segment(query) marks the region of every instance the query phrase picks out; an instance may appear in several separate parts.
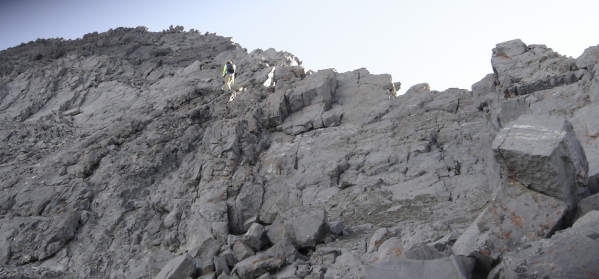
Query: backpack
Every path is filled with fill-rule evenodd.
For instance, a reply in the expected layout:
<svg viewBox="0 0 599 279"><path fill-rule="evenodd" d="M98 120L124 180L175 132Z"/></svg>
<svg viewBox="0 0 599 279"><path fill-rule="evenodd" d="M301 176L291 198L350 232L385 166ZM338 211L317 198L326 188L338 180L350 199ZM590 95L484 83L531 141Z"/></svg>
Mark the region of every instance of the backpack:
<svg viewBox="0 0 599 279"><path fill-rule="evenodd" d="M227 73L233 74L234 73L235 73L234 65L232 64L226 64L226 69Z"/></svg>

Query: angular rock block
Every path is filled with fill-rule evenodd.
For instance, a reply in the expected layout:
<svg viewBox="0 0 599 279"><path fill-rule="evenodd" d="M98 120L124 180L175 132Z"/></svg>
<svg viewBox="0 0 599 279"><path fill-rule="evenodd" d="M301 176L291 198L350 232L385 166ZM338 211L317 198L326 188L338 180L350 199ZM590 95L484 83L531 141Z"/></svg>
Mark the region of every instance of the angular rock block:
<svg viewBox="0 0 599 279"><path fill-rule="evenodd" d="M322 103L317 103L319 104L310 105L302 109L302 114L295 114L290 117L282 124L281 129L286 133L290 135L295 135L303 133L312 129L316 129L324 127L322 116L326 111L326 106Z"/></svg>
<svg viewBox="0 0 599 279"><path fill-rule="evenodd" d="M417 260L399 259L381 262L364 268L360 278L367 279L397 279L410 278L451 279L461 278L465 279L470 278L474 265L474 259L452 255L452 256L444 258L432 260Z"/></svg>
<svg viewBox="0 0 599 279"><path fill-rule="evenodd" d="M290 108L285 95L284 92L276 92L267 96L265 104L255 116L259 120L261 124L267 127L275 127L282 124L285 119L290 113Z"/></svg>
<svg viewBox="0 0 599 279"><path fill-rule="evenodd" d="M188 278L194 273L195 269L195 261L188 253L177 257L168 262L167 264L155 278L156 279L171 279Z"/></svg>
<svg viewBox="0 0 599 279"><path fill-rule="evenodd" d="M548 236L559 226L564 215L568 208L567 204L557 199L529 190L516 181L512 181L506 185L500 187L490 204L465 231L458 239L452 248L455 255L474 256L484 268L490 270L495 261L504 253L514 251L529 242L533 242Z"/></svg>
<svg viewBox="0 0 599 279"><path fill-rule="evenodd" d="M299 248L315 247L318 243L322 242L330 231L326 211L322 210L318 210L314 211L302 212L299 215L286 217L278 216L270 226L267 232L268 239L273 243L279 242L287 238L293 241L294 245Z"/></svg>
<svg viewBox="0 0 599 279"><path fill-rule="evenodd" d="M527 47L520 39L516 39L514 40L508 41L497 44L495 49L493 49L493 54L497 56L501 56L512 57L522 54L527 51Z"/></svg>
<svg viewBox="0 0 599 279"><path fill-rule="evenodd" d="M261 225L257 223L253 223L242 239L244 243L245 243L249 246L255 251L259 251L264 244L268 241L264 236L265 236L264 231L264 226Z"/></svg>
<svg viewBox="0 0 599 279"><path fill-rule="evenodd" d="M245 259L237 263L233 269L233 273L237 273L242 278L255 278L271 271L277 270L287 263L295 263L298 259L307 260L295 248L289 239L284 239L284 240L274 245L269 249L261 253Z"/></svg>
<svg viewBox="0 0 599 279"><path fill-rule="evenodd" d="M578 220L573 227L559 232L550 238L530 243L520 250L504 255L502 262L492 270L488 278L597 278L599 275L599 260L596 256L596 253L599 249L599 215L595 214L587 214L591 220ZM580 221L584 221L582 225L578 225Z"/></svg>
<svg viewBox="0 0 599 279"><path fill-rule="evenodd" d="M500 164L502 175L518 181L530 189L550 196L566 202L572 209L578 201L578 186L585 187L588 181L588 163L583 148L573 132L573 128L569 121L560 116L544 116L522 115L499 132L493 142L492 147L496 161Z"/></svg>
<svg viewBox="0 0 599 279"><path fill-rule="evenodd" d="M285 258L287 262L294 262L300 259L306 260L304 256L299 253L293 244L289 239L284 239L274 245L264 253L272 257Z"/></svg>
<svg viewBox="0 0 599 279"><path fill-rule="evenodd" d="M285 82L290 81L296 78L305 76L305 70L303 67L297 66L282 66L280 67L276 67L274 72L274 76L273 78L275 82Z"/></svg>
<svg viewBox="0 0 599 279"><path fill-rule="evenodd" d="M234 266L233 272L238 274L240 278L256 278L270 271L277 270L285 264L285 258L279 257L271 257L265 254L259 254L254 256L253 256L239 262Z"/></svg>
<svg viewBox="0 0 599 279"><path fill-rule="evenodd" d="M226 245L222 247L221 252L219 255L220 257L224 258L228 266L231 267L233 266L239 261L235 255L232 249L227 245Z"/></svg>
<svg viewBox="0 0 599 279"><path fill-rule="evenodd" d="M395 93L398 88L396 88L394 83L392 81L392 76L389 74L382 74L376 75L370 74L368 75L360 76L360 83L363 84L370 84L382 87L382 88L391 92Z"/></svg>
<svg viewBox="0 0 599 279"><path fill-rule="evenodd" d="M215 256L213 260L214 265L215 267L215 271L217 275L225 274L228 275L230 274L230 271L227 263L224 257L219 256Z"/></svg>
<svg viewBox="0 0 599 279"><path fill-rule="evenodd" d="M592 70L595 66L595 65L599 63L599 46L592 46L584 50L583 54L576 59L576 64L578 68L585 68L589 70Z"/></svg>
<svg viewBox="0 0 599 279"><path fill-rule="evenodd" d="M243 242L239 241L234 245L233 250L233 252L236 258L241 261L254 255L255 253L252 248Z"/></svg>
<svg viewBox="0 0 599 279"><path fill-rule="evenodd" d="M329 231L327 215L324 209L309 215L304 216L298 219L292 224L295 235L295 243L300 247L315 247L318 242L324 238Z"/></svg>
<svg viewBox="0 0 599 279"><path fill-rule="evenodd" d="M303 83L293 89L290 93L286 93L288 98L291 112L295 112L313 104L324 103L327 111L330 107L333 100L333 96L337 82L335 70L323 70L309 76L303 80Z"/></svg>
<svg viewBox="0 0 599 279"><path fill-rule="evenodd" d="M343 234L345 229L344 224L340 221L330 221L329 224L330 232L336 236L337 237Z"/></svg>

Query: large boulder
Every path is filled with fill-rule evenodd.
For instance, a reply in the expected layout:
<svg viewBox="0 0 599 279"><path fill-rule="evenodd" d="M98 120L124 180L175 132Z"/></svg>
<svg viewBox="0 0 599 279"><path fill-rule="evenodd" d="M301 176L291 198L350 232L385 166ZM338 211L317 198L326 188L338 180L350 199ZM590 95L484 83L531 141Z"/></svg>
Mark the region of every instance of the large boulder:
<svg viewBox="0 0 599 279"><path fill-rule="evenodd" d="M259 251L268 241L264 232L264 226L261 225L257 223L255 223L250 226L250 228L242 238L242 241L249 246L255 251Z"/></svg>
<svg viewBox="0 0 599 279"><path fill-rule="evenodd" d="M285 239L289 239L299 248L315 247L319 243L324 241L324 239L330 231L326 211L322 210L310 210L303 212L292 212L286 216L278 216L270 226L267 232L268 239L273 243L279 242Z"/></svg>
<svg viewBox="0 0 599 279"><path fill-rule="evenodd" d="M497 134L492 146L496 161L500 164L502 176L519 182L531 190L556 198L567 203L571 209L575 207L578 201L578 191L586 187L588 180L588 165L584 151L574 132L571 123L561 116L548 116L522 115L515 121L511 123Z"/></svg>
<svg viewBox="0 0 599 279"><path fill-rule="evenodd" d="M569 122L562 117L552 116L539 117L530 115L523 115L498 133L492 145L495 159L501 169L502 183L488 206L456 242L452 247L454 254L476 257L484 268L490 269L503 253L514 251L527 243L550 236L561 224L568 212L572 213L578 200L578 189L586 183L588 166L586 158Z"/></svg>

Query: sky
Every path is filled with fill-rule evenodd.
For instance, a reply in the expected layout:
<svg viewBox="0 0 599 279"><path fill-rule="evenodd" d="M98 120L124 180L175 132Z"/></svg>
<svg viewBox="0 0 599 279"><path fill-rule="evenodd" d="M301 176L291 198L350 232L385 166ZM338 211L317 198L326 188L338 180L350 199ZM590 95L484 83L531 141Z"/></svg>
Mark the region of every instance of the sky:
<svg viewBox="0 0 599 279"><path fill-rule="evenodd" d="M105 32L112 28L145 26L151 31L162 31L173 25L229 37L248 50L274 48L279 51L287 51L298 57L306 69L316 70L334 68L340 73L366 67L372 74L391 74L394 82L401 82L400 94L413 85L426 82L435 90L442 91L448 88L470 89L472 85L492 72L491 60L492 49L499 43L519 38L526 44L542 44L563 55L575 58L581 55L586 48L599 45L599 1L595 0L493 0L300 0L236 0L222 1L204 0L172 1L156 0L112 0L92 1L70 0L0 0L0 50L41 38L77 39L90 32Z"/></svg>

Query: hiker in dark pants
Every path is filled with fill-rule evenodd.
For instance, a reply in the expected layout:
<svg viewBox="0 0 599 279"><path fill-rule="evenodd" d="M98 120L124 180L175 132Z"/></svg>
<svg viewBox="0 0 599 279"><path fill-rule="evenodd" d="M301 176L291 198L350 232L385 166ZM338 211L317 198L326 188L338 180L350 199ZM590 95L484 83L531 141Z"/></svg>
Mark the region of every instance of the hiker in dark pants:
<svg viewBox="0 0 599 279"><path fill-rule="evenodd" d="M222 75L224 79L225 87L222 89L231 90L231 86L234 82L235 71L236 67L231 61L227 61L224 67Z"/></svg>

